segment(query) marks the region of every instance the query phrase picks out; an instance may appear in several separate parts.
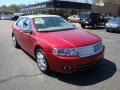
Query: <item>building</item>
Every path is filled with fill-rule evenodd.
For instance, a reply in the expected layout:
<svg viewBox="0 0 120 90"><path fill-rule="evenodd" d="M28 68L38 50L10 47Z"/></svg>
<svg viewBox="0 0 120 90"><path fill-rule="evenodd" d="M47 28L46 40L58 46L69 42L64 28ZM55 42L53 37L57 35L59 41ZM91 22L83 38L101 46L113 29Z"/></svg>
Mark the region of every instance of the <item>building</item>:
<svg viewBox="0 0 120 90"><path fill-rule="evenodd" d="M109 13L114 16L116 16L120 15L120 0L93 0L93 4L91 8L93 11L97 11L103 13Z"/></svg>
<svg viewBox="0 0 120 90"><path fill-rule="evenodd" d="M55 14L60 15L66 17L70 15L77 14L78 14L82 11L85 10L83 11L87 10L91 10L91 0L49 0L44 2L31 5L28 5L28 6L21 9L21 12L25 14Z"/></svg>
<svg viewBox="0 0 120 90"><path fill-rule="evenodd" d="M13 15L13 12L0 12L0 16L3 15Z"/></svg>

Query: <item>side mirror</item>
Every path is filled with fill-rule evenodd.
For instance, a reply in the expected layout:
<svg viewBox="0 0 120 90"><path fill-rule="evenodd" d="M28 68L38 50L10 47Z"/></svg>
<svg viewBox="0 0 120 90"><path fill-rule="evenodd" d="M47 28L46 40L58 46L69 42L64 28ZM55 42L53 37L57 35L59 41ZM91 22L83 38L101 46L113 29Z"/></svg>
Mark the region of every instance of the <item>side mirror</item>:
<svg viewBox="0 0 120 90"><path fill-rule="evenodd" d="M25 34L26 33L30 33L31 35L32 31L33 30L24 29Z"/></svg>

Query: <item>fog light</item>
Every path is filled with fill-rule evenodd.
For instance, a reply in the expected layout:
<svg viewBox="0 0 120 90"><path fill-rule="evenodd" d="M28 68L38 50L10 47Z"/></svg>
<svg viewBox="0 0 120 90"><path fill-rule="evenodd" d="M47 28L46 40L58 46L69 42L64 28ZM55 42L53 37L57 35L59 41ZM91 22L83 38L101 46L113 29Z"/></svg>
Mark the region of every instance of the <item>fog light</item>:
<svg viewBox="0 0 120 90"><path fill-rule="evenodd" d="M72 69L72 67L68 66L64 66L64 70L67 71L71 71Z"/></svg>

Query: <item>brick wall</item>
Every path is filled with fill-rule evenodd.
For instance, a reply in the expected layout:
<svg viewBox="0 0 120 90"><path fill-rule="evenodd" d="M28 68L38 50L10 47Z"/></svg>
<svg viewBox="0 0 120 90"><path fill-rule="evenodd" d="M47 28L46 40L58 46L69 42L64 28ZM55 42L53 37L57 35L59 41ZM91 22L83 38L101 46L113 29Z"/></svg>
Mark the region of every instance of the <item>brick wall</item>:
<svg viewBox="0 0 120 90"><path fill-rule="evenodd" d="M114 16L116 16L120 15L120 5L118 4L105 3L105 6L98 6L92 5L91 9L93 10L91 11L97 11L101 13L110 13Z"/></svg>

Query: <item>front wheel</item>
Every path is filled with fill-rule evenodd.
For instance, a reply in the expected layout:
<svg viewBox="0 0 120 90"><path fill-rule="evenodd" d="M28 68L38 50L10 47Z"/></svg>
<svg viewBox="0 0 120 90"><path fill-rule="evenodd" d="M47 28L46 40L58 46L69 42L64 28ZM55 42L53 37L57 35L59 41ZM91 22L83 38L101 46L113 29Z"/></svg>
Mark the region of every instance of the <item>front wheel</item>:
<svg viewBox="0 0 120 90"><path fill-rule="evenodd" d="M109 29L106 29L107 32L113 32Z"/></svg>
<svg viewBox="0 0 120 90"><path fill-rule="evenodd" d="M111 32L108 30L106 30L106 32Z"/></svg>
<svg viewBox="0 0 120 90"><path fill-rule="evenodd" d="M67 20L70 22L71 22L71 20Z"/></svg>
<svg viewBox="0 0 120 90"><path fill-rule="evenodd" d="M94 29L96 29L97 25L98 24L93 24L92 27Z"/></svg>
<svg viewBox="0 0 120 90"><path fill-rule="evenodd" d="M44 73L49 73L50 71L49 65L48 64L46 56L44 54L43 50L39 49L37 49L36 52L36 57L38 66L40 70Z"/></svg>
<svg viewBox="0 0 120 90"><path fill-rule="evenodd" d="M85 28L86 25L81 24L81 27L84 28Z"/></svg>

